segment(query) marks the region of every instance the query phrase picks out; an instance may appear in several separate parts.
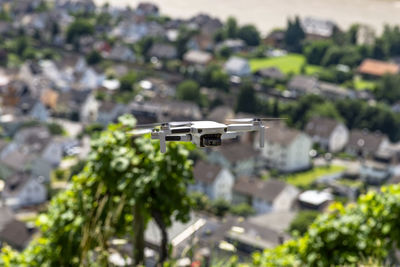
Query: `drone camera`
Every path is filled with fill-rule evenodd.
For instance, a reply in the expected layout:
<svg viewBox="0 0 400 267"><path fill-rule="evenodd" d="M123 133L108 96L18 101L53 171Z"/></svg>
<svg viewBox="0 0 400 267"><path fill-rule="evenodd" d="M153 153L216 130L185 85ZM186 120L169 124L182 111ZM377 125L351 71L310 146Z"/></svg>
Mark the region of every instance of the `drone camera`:
<svg viewBox="0 0 400 267"><path fill-rule="evenodd" d="M200 146L203 147L216 146L220 146L222 142L221 139L221 134L205 134L207 135L202 135L200 138Z"/></svg>

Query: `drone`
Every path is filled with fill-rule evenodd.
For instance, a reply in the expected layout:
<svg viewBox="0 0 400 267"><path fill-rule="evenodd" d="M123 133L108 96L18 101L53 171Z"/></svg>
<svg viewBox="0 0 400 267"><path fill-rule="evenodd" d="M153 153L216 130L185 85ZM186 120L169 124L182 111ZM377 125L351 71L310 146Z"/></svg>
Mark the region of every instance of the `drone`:
<svg viewBox="0 0 400 267"><path fill-rule="evenodd" d="M222 145L222 140L233 139L246 132L259 132L259 143L260 147L264 147L264 137L266 126L262 125L264 121L272 121L286 119L284 118L241 118L239 119L228 119L226 124L213 121L198 121L176 122L167 122L137 125L135 130L133 130L130 134L134 136L139 136L144 134L151 133L151 139L156 139L160 141L160 153L166 153L166 142L171 141L192 142L198 147L214 147Z"/></svg>

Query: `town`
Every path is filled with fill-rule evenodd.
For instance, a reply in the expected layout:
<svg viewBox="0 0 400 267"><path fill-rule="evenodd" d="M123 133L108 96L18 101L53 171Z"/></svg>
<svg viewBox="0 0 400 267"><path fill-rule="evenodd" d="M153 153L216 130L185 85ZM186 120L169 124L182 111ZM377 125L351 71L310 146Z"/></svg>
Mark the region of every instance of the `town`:
<svg viewBox="0 0 400 267"><path fill-rule="evenodd" d="M308 225L333 202L350 203L369 190L379 191L382 185L400 183L400 31L398 26L386 26L382 34L378 36L370 26L355 24L348 29L340 29L333 21L312 17L289 17L287 27L264 35L252 24L241 25L231 16L226 22L202 13L187 20L167 17L155 4L144 2L133 8L118 8L111 5L96 6L91 0L0 0L0 247L9 246L21 252L40 234L36 227L38 219L54 196L70 187L72 178L83 170L91 149L90 142L123 114L132 114L139 124L169 121L207 120L222 122L235 118L264 117L286 117L284 121L266 123L265 146L260 148L255 134L246 134L217 148L192 150L194 183L187 188L196 204L187 223L173 222L168 231L174 257L180 261L181 266L188 266L188 250L205 258L212 264L229 259L233 255L238 255L241 261L250 261L253 252L275 247L307 230ZM156 263L161 237L155 223L151 221L145 233L147 263L151 266ZM110 265L123 266L132 261L124 254L129 242L115 238Z"/></svg>

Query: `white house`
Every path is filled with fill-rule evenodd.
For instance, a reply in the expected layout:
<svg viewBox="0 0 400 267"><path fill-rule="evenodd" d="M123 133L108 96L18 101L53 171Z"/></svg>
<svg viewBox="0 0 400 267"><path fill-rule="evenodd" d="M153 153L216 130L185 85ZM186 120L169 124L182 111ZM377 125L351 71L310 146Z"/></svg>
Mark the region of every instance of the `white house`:
<svg viewBox="0 0 400 267"><path fill-rule="evenodd" d="M390 178L391 174L391 168L390 164L382 162L380 162L376 160L366 160L361 163L360 170L360 178L362 179L369 184L376 185L380 185L382 184Z"/></svg>
<svg viewBox="0 0 400 267"><path fill-rule="evenodd" d="M248 176L253 175L257 166L259 155L259 151L255 150L251 144L237 142L239 143L230 143L220 147L220 149L216 150L212 150L208 156L208 161L219 164L227 168L233 173L237 176Z"/></svg>
<svg viewBox="0 0 400 267"><path fill-rule="evenodd" d="M237 204L244 202L252 206L258 214L267 213L273 211L288 211L292 210L297 200L298 194L300 193L297 188L275 179L264 181L257 178L252 178L242 177L236 181L233 190L234 193L233 202Z"/></svg>
<svg viewBox="0 0 400 267"><path fill-rule="evenodd" d="M226 72L230 75L239 76L246 76L251 74L251 69L248 60L244 59L245 58L235 57L236 56L232 57L225 63L224 68Z"/></svg>
<svg viewBox="0 0 400 267"><path fill-rule="evenodd" d="M314 209L318 209L320 210L325 208L330 202L334 200L333 196L330 192L324 191L309 190L304 192L303 192L299 195L298 199L301 206L305 208Z"/></svg>
<svg viewBox="0 0 400 267"><path fill-rule="evenodd" d="M349 141L346 147L346 152L353 155L361 156L365 157L372 156L379 151L385 150L390 147L390 142L387 136L380 133L372 133L365 130L360 130L356 129L351 131L350 130Z"/></svg>
<svg viewBox="0 0 400 267"><path fill-rule="evenodd" d="M93 122L95 121L98 115L99 103L94 94L92 92L86 99L82 105L80 111L80 121L84 123L88 123Z"/></svg>
<svg viewBox="0 0 400 267"><path fill-rule="evenodd" d="M35 176L29 173L17 173L6 181L4 189L2 193L2 197L6 205L14 209L17 209L21 207L39 204L44 203L47 199L47 190L43 182L43 178Z"/></svg>
<svg viewBox="0 0 400 267"><path fill-rule="evenodd" d="M47 121L49 117L49 113L48 111L41 101L36 101L29 113L29 114L31 117L40 121Z"/></svg>
<svg viewBox="0 0 400 267"><path fill-rule="evenodd" d="M349 137L349 131L347 127L342 123L336 120L328 118L314 117L308 123L305 128L305 132L312 137L314 143L319 144L321 148L325 149L331 152L336 152L340 151L344 148L348 141Z"/></svg>
<svg viewBox="0 0 400 267"><path fill-rule="evenodd" d="M218 165L207 163L203 161L198 161L195 166L193 172L195 180L195 184L190 186L189 190L193 191L197 191L207 195L211 200L218 199L224 199L230 202L232 199L232 190L234 183L234 177L228 169Z"/></svg>
<svg viewBox="0 0 400 267"><path fill-rule="evenodd" d="M292 172L306 169L310 167L311 163L309 153L312 146L312 140L308 135L294 129L289 128L277 122L265 131L265 143L263 148L259 148L259 142L258 138L254 138L254 147L257 149L261 149L261 154L265 164L268 168L277 170L281 172Z"/></svg>

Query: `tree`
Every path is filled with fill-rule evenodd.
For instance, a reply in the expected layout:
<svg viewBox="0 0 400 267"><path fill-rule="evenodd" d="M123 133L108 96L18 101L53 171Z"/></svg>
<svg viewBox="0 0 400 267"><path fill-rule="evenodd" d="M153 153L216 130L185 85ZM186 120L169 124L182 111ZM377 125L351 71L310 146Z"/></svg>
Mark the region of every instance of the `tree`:
<svg viewBox="0 0 400 267"><path fill-rule="evenodd" d="M385 59L388 53L388 49L383 40L384 39L378 38L376 39L372 49L372 57L375 59L380 59L378 60Z"/></svg>
<svg viewBox="0 0 400 267"><path fill-rule="evenodd" d="M64 129L60 124L56 123L49 123L48 122L47 127L49 131L52 135L62 135L64 133Z"/></svg>
<svg viewBox="0 0 400 267"><path fill-rule="evenodd" d="M247 217L255 214L256 213L255 211L249 204L245 203L243 203L236 205L232 206L230 210L232 214L239 216Z"/></svg>
<svg viewBox="0 0 400 267"><path fill-rule="evenodd" d="M188 80L181 82L178 86L176 90L176 97L181 100L185 100L190 101L197 103L199 103L200 97L200 88L198 83L192 80Z"/></svg>
<svg viewBox="0 0 400 267"><path fill-rule="evenodd" d="M204 71L202 74L202 85L212 88L216 88L220 90L227 91L229 87L229 78L228 74L224 72L220 66L218 65L212 64L214 65L209 65Z"/></svg>
<svg viewBox="0 0 400 267"><path fill-rule="evenodd" d="M306 57L308 65L309 64L317 65L321 65L322 59L323 59L325 54L329 48L333 45L332 41L328 40L322 40L318 41L315 41L311 43L306 45L304 49L304 54Z"/></svg>
<svg viewBox="0 0 400 267"><path fill-rule="evenodd" d="M376 91L375 89L375 94L379 100L383 100L388 102L388 103L392 104L400 100L400 75L394 75L386 74L388 75L384 75L377 87Z"/></svg>
<svg viewBox="0 0 400 267"><path fill-rule="evenodd" d="M296 216L291 223L289 228L290 232L297 231L299 232L297 233L304 234L308 229L309 225L311 225L319 214L321 214L317 211L311 210L303 210L305 211L300 211Z"/></svg>
<svg viewBox="0 0 400 267"><path fill-rule="evenodd" d="M230 17L227 19L226 26L226 36L229 38L233 39L237 37L238 33L238 25L236 19L234 17Z"/></svg>
<svg viewBox="0 0 400 267"><path fill-rule="evenodd" d="M253 86L252 86L251 82L247 81L244 81L240 89L239 95L237 99L236 112L243 112L250 113L254 114L256 112L257 108L257 102Z"/></svg>
<svg viewBox="0 0 400 267"><path fill-rule="evenodd" d="M359 198L357 203L344 206L338 202L332 205L327 213L320 215L311 225L307 231L302 237L289 241L278 247L253 255L253 266L357 266L359 262L372 258L378 264L375 266L391 266L397 264L394 253L400 246L400 234L397 223L400 219L400 185L394 185L381 188L382 192L371 191Z"/></svg>
<svg viewBox="0 0 400 267"><path fill-rule="evenodd" d="M87 20L82 18L78 18L68 26L66 35L66 39L68 43L73 43L77 41L81 36L90 35L94 34L94 27L92 23L91 23Z"/></svg>
<svg viewBox="0 0 400 267"><path fill-rule="evenodd" d="M215 215L219 217L223 217L230 209L230 205L229 204L226 200L222 199L217 199L211 202L211 210Z"/></svg>
<svg viewBox="0 0 400 267"><path fill-rule="evenodd" d="M100 53L98 51L94 50L93 50L86 56L86 60L89 65L95 65L101 62L102 61L102 57Z"/></svg>
<svg viewBox="0 0 400 267"><path fill-rule="evenodd" d="M252 46L256 46L260 44L260 34L256 27L253 25L245 25L239 29L237 35L237 37L243 40L247 45Z"/></svg>
<svg viewBox="0 0 400 267"><path fill-rule="evenodd" d="M108 266L109 238L129 236L134 246L133 252L135 265L143 263L144 257L144 232L147 224L152 217L162 230L162 238L160 262L164 261L167 255L167 239L166 228L171 225L172 220L187 222L191 205L191 201L187 194L187 186L192 180L192 162L187 159L189 146L175 143L168 143L168 151L165 155L160 152L159 142L144 138L137 138L133 140L127 133L135 125L135 121L129 116L120 117L120 123L112 125L97 139L93 140L91 152L85 167L81 173L72 179L72 186L52 199L47 212L41 215L38 220L41 236L35 240L20 254L11 251L6 247L0 257L0 265L11 262L13 266L86 266L90 265L103 266Z"/></svg>
<svg viewBox="0 0 400 267"><path fill-rule="evenodd" d="M130 71L119 79L120 83L120 87L119 90L128 92L133 90L133 85L136 83L137 79L137 73L133 71Z"/></svg>
<svg viewBox="0 0 400 267"><path fill-rule="evenodd" d="M287 48L292 51L295 52L300 52L302 49L302 42L305 38L305 34L301 26L300 21L298 17L297 16L293 22L289 19L287 25L287 26L284 37L284 42Z"/></svg>

